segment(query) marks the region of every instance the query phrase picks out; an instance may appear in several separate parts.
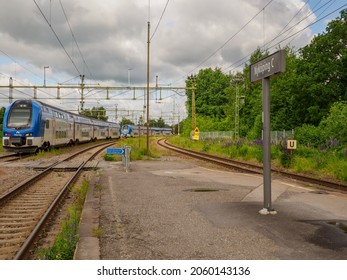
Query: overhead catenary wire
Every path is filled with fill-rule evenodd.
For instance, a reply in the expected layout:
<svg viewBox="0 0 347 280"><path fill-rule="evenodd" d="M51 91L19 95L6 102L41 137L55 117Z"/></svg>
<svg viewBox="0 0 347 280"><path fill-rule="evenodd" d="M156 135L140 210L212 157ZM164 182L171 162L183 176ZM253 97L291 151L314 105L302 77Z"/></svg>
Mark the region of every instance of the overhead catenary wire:
<svg viewBox="0 0 347 280"><path fill-rule="evenodd" d="M270 5L274 0L271 0L266 4L251 18L236 32L230 37L219 47L213 52L199 63L195 68L190 71L184 76L180 79L179 79L172 83L174 84L183 79L184 79L195 71L204 64L210 59L214 56L222 49L249 25L258 15L262 13L264 9Z"/></svg>
<svg viewBox="0 0 347 280"><path fill-rule="evenodd" d="M317 12L321 9L325 7L327 5L332 2L334 3L337 0L329 0L329 1L320 7L306 15L306 16L297 22L289 28L286 30L282 29L282 31L269 42L266 45L269 45L270 44L281 36L282 36L287 33L294 30L295 26L296 27L305 20L309 18L309 17ZM321 13L320 13L318 17L322 15L331 5L331 4ZM287 37L285 38L287 38L291 35L287 35ZM288 25L287 23L286 27ZM280 41L283 42L283 41L284 40ZM265 47L265 44L264 46L262 47Z"/></svg>
<svg viewBox="0 0 347 280"><path fill-rule="evenodd" d="M195 71L204 64L210 59L214 56L222 49L237 35L259 15L272 1L270 1L262 8L246 23L234 34L223 44L212 53L203 60L194 68L188 72L182 77L174 82L172 83L176 83L184 79ZM286 30L285 29L288 25L288 24L294 20L292 18L289 23L284 27L278 35L270 41L262 45L262 49L265 45L269 44L281 36L288 32L294 28L305 19L328 4L334 0L330 0L326 3L313 12L306 16L297 23ZM287 37L283 40L272 45L267 49L269 49L291 38L316 23L321 20L317 20L305 28ZM226 69L230 68L236 64L248 58L252 54L248 54L248 55L244 57L233 63L228 67ZM335 10L324 17L325 18L330 15L339 10L345 6L341 6L341 7ZM239 65L231 69L233 70L239 67ZM314 9L321 2L320 0L319 3L314 6ZM300 11L296 14L298 15ZM306 3L304 6L308 4Z"/></svg>
<svg viewBox="0 0 347 280"><path fill-rule="evenodd" d="M318 18L327 10L337 1L335 0L331 0L326 3L327 4L331 3L330 4L330 5L323 10L317 17ZM293 37L289 43L287 44L289 44L294 40L296 36L294 37ZM321 8L325 6L324 4ZM319 10L318 8L317 12ZM312 24L312 21L311 22Z"/></svg>
<svg viewBox="0 0 347 280"><path fill-rule="evenodd" d="M19 63L17 63L19 62L15 60L17 59L15 59L4 51L2 50L0 50L1 54L2 53L12 61L16 64L18 65L22 68L29 72L33 75L38 78L42 78L41 77L31 70L24 65Z"/></svg>
<svg viewBox="0 0 347 280"><path fill-rule="evenodd" d="M265 49L267 45L271 43L275 40L280 36L281 36L288 26L300 13L304 8L305 7L307 6L310 1L311 0L306 0L305 4L303 5L302 6L297 12L288 22L274 38L269 42L265 44L265 42L264 41L263 48ZM320 2L322 0L318 1Z"/></svg>
<svg viewBox="0 0 347 280"><path fill-rule="evenodd" d="M321 21L340 10L347 6L347 4L345 4L327 14L321 18L314 21L309 24L296 32L293 34L289 35L280 41L268 47L270 49L291 38L297 35L311 26ZM249 58L252 53L250 53L244 57L230 65L230 66L224 69L223 72L232 71L236 69L246 62L244 60ZM232 67L234 67L232 69L228 70L228 69ZM239 62L244 61L241 63Z"/></svg>
<svg viewBox="0 0 347 280"><path fill-rule="evenodd" d="M169 4L169 0L167 0L166 4L164 8L160 18L157 24L151 37L150 38L150 42L152 39L155 35L157 31L163 17L166 11L168 4Z"/></svg>
<svg viewBox="0 0 347 280"><path fill-rule="evenodd" d="M90 69L82 53L78 43L75 36L74 32L73 32L69 21L67 16L66 11L61 0L59 0L60 5L62 9L64 15L69 28L70 32L75 43L82 60L88 72L94 81L95 80L94 76L90 70Z"/></svg>
<svg viewBox="0 0 347 280"><path fill-rule="evenodd" d="M81 74L81 73L75 63L71 56L69 54L64 46L61 41L50 22L49 22L47 18L40 7L37 3L36 0L33 0L33 1L39 10L42 16L48 25L58 41L63 50L71 62L75 69L78 73L80 76Z"/></svg>

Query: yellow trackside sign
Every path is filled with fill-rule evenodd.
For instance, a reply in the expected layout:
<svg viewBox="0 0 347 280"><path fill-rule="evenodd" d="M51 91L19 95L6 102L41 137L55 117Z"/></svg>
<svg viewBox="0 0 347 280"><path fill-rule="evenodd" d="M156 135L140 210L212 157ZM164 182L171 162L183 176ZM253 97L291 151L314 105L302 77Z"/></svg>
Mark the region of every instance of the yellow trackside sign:
<svg viewBox="0 0 347 280"><path fill-rule="evenodd" d="M193 136L192 139L195 140L199 140L199 129L196 127L193 132Z"/></svg>

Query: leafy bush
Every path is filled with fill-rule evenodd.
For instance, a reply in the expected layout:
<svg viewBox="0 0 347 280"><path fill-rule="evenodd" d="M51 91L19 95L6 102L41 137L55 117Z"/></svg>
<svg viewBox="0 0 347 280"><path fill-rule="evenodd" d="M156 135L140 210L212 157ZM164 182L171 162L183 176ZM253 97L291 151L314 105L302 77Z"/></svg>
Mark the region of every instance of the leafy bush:
<svg viewBox="0 0 347 280"><path fill-rule="evenodd" d="M347 145L347 102L336 102L331 106L329 115L324 119L320 122L319 128L322 132L323 136L326 140L337 139L339 143Z"/></svg>
<svg viewBox="0 0 347 280"><path fill-rule="evenodd" d="M309 146L317 147L323 143L323 137L320 128L314 126L309 124L304 124L303 126L296 129L295 132L295 137L299 144Z"/></svg>

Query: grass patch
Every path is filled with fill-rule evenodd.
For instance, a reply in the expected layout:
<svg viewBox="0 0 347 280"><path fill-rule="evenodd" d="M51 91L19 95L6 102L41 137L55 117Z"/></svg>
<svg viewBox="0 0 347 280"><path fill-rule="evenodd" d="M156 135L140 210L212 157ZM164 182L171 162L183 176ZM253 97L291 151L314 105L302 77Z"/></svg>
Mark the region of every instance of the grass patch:
<svg viewBox="0 0 347 280"><path fill-rule="evenodd" d="M40 259L47 260L72 260L76 245L78 241L78 227L81 213L85 199L89 186L89 181L84 180L82 184L79 188L74 187L72 191L76 193L76 199L74 204L68 209L67 218L62 224L60 233L56 237L53 245L49 248L41 250L38 254Z"/></svg>
<svg viewBox="0 0 347 280"><path fill-rule="evenodd" d="M320 150L316 148L301 146L299 144L297 149L291 152L285 148L287 147L283 142L281 145L271 145L271 152L272 166L276 168L284 168L294 172L308 174L317 177L335 179L347 182L347 149L334 150L330 149ZM220 156L233 158L239 160L262 163L263 152L261 140L255 141L246 141L244 140L234 141L230 139L211 139L196 141L191 141L188 137L177 136L170 138L169 142L175 145L193 150L206 152Z"/></svg>
<svg viewBox="0 0 347 280"><path fill-rule="evenodd" d="M92 231L92 236L95 237L100 237L102 233L102 230L99 228L93 228Z"/></svg>
<svg viewBox="0 0 347 280"><path fill-rule="evenodd" d="M131 147L130 158L131 161L149 159L154 158L158 158L169 153L168 151L160 148L156 143L159 138L157 137L150 137L149 148L149 155L146 155L147 145L147 141L146 137L142 137L138 138L132 138L120 139L117 143L117 148L121 148L125 145ZM109 155L105 154L103 159L110 161L121 161L123 156L119 155Z"/></svg>
<svg viewBox="0 0 347 280"><path fill-rule="evenodd" d="M116 159L115 155L111 154L105 154L103 158L104 158L105 161L116 161Z"/></svg>

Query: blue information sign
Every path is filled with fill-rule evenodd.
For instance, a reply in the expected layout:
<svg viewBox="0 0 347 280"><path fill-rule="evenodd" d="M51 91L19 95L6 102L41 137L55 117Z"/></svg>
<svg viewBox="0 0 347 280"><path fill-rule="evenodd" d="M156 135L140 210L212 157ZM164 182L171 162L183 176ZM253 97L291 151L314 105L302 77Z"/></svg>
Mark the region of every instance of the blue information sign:
<svg viewBox="0 0 347 280"><path fill-rule="evenodd" d="M107 154L114 154L123 155L125 152L125 150L121 148L107 148L106 151Z"/></svg>

